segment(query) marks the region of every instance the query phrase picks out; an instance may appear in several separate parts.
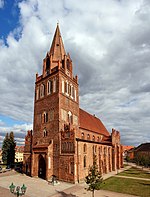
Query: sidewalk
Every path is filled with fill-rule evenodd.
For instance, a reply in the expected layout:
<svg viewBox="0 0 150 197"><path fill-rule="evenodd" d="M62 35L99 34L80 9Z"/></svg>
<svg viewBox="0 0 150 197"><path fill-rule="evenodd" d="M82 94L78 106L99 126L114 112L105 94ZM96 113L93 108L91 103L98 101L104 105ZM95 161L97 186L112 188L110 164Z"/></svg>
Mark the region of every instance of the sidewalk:
<svg viewBox="0 0 150 197"><path fill-rule="evenodd" d="M17 173L13 171L12 171L0 174L0 197L10 197L15 196L9 192L9 187L12 182L17 186L22 186L23 182L27 187L27 191L25 196L23 197L85 197L92 196L90 192L85 190L86 186L87 186L85 183L73 184L62 182L61 181L59 185L53 186L51 185L46 181L42 179L38 178L29 177L25 175ZM95 197L133 197L133 195L122 194L104 190L100 190L95 192ZM104 181L105 179L115 175L118 172L116 171L117 172L112 172L103 176ZM117 171L119 172L120 172L126 169L130 168L130 166L127 167Z"/></svg>
<svg viewBox="0 0 150 197"><path fill-rule="evenodd" d="M147 178L132 177L128 176L115 175L115 177L125 178L130 179L141 180L150 181L150 177L149 179Z"/></svg>

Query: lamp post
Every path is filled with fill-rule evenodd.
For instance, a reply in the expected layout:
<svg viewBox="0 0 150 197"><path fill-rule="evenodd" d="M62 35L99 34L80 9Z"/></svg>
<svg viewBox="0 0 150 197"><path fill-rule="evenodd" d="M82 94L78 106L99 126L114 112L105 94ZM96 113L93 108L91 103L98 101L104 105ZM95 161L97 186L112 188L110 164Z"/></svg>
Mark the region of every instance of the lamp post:
<svg viewBox="0 0 150 197"><path fill-rule="evenodd" d="M16 186L12 183L9 187L10 188L10 192L17 196L18 197L24 195L26 191L27 188L24 183L21 188L21 193L20 190L20 186ZM16 189L15 190L15 188L16 188Z"/></svg>

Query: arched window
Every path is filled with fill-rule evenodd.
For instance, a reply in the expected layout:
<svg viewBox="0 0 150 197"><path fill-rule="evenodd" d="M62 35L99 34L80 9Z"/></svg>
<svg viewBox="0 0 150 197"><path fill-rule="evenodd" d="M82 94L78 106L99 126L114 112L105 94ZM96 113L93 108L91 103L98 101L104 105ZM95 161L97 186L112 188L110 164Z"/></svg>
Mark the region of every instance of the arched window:
<svg viewBox="0 0 150 197"><path fill-rule="evenodd" d="M91 135L87 134L87 140L90 140L90 136Z"/></svg>
<svg viewBox="0 0 150 197"><path fill-rule="evenodd" d="M84 139L84 133L81 134L82 139Z"/></svg>
<svg viewBox="0 0 150 197"><path fill-rule="evenodd" d="M74 98L76 102L77 100L77 93L75 88L74 93Z"/></svg>
<svg viewBox="0 0 150 197"><path fill-rule="evenodd" d="M93 141L95 141L95 136L93 134Z"/></svg>
<svg viewBox="0 0 150 197"><path fill-rule="evenodd" d="M37 87L36 92L36 100L40 99L39 98L39 87Z"/></svg>
<svg viewBox="0 0 150 197"><path fill-rule="evenodd" d="M70 62L68 58L67 61L67 69L70 70Z"/></svg>
<svg viewBox="0 0 150 197"><path fill-rule="evenodd" d="M48 57L46 60L46 74L49 75L50 71L50 59Z"/></svg>
<svg viewBox="0 0 150 197"><path fill-rule="evenodd" d="M56 92L56 84L57 80L56 82L56 77L54 77L53 84L53 92Z"/></svg>
<svg viewBox="0 0 150 197"><path fill-rule="evenodd" d="M86 165L86 154L84 157L84 162L83 160L84 166L85 169Z"/></svg>
<svg viewBox="0 0 150 197"><path fill-rule="evenodd" d="M83 152L86 153L87 151L87 145L85 143L83 147Z"/></svg>
<svg viewBox="0 0 150 197"><path fill-rule="evenodd" d="M97 138L98 143L100 140L99 135Z"/></svg>
<svg viewBox="0 0 150 197"><path fill-rule="evenodd" d="M62 93L66 92L65 91L65 84L63 79L62 81Z"/></svg>
<svg viewBox="0 0 150 197"><path fill-rule="evenodd" d="M48 122L48 112L44 112L43 117L43 121L44 123Z"/></svg>
<svg viewBox="0 0 150 197"><path fill-rule="evenodd" d="M43 136L46 137L47 135L47 131L45 127L43 131Z"/></svg>
<svg viewBox="0 0 150 197"><path fill-rule="evenodd" d="M47 83L47 94L52 94L53 92L53 81L51 80L50 79Z"/></svg>
<svg viewBox="0 0 150 197"><path fill-rule="evenodd" d="M40 89L40 98L44 97L45 93L45 85L43 84L41 84Z"/></svg>
<svg viewBox="0 0 150 197"><path fill-rule="evenodd" d="M73 123L73 117L71 112L69 110L68 115L68 121L69 123Z"/></svg>
<svg viewBox="0 0 150 197"><path fill-rule="evenodd" d="M46 69L47 71L50 67L50 59L48 57L46 60Z"/></svg>

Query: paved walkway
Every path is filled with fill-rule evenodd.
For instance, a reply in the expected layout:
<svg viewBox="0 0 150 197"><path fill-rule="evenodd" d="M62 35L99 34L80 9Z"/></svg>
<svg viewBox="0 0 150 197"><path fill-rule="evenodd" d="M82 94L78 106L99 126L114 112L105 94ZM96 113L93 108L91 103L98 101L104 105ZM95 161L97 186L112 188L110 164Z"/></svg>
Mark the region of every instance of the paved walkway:
<svg viewBox="0 0 150 197"><path fill-rule="evenodd" d="M132 179L141 180L150 181L150 178L145 178L133 177L127 176L115 175L117 177L123 178Z"/></svg>
<svg viewBox="0 0 150 197"><path fill-rule="evenodd" d="M25 175L19 174L18 173L11 171L13 172L7 172L5 175L7 176L0 176L0 197L10 197L15 196L9 192L9 186L12 182L16 185L20 185L20 186L24 183L27 187L27 191L25 196L23 197L86 197L91 196L90 192L85 190L85 189L87 185L84 183L77 184L73 184L62 182L61 181L59 185L53 186L47 183L47 181L37 178L32 178ZM100 191L95 191L95 197L134 197L136 196L113 192L104 190L98 190Z"/></svg>
<svg viewBox="0 0 150 197"><path fill-rule="evenodd" d="M77 184L73 184L62 182L61 181L59 185L53 186L51 185L46 181L42 179L38 178L32 178L22 174L17 173L13 171L9 171L11 172L7 172L0 174L0 197L10 197L15 196L9 192L9 186L13 181L14 185L18 185L22 186L23 182L27 187L27 191L25 196L23 197L85 197L92 196L90 192L85 190L85 189L87 185L84 183ZM132 195L118 193L104 190L97 190L99 191L95 191L95 197L136 197ZM126 166L128 167L122 169L115 172L112 172L103 176L104 180L110 177L115 175L115 174L125 170L126 169L130 168L130 166Z"/></svg>

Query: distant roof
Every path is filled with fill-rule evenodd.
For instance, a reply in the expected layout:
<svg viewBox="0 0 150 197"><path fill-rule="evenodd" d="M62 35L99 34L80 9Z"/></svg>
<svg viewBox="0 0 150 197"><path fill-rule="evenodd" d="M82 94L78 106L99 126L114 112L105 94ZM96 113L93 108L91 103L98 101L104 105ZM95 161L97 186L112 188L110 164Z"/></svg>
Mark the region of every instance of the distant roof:
<svg viewBox="0 0 150 197"><path fill-rule="evenodd" d="M101 121L101 120L94 116L81 109L79 109L79 116L80 128L95 132L96 133L101 134L106 136L110 136L109 132L107 130Z"/></svg>
<svg viewBox="0 0 150 197"><path fill-rule="evenodd" d="M15 148L16 152L24 152L24 146L16 146Z"/></svg>
<svg viewBox="0 0 150 197"><path fill-rule="evenodd" d="M128 145L122 145L123 149L123 153L125 151L131 150L130 149L134 148L134 146L128 146L130 145L126 146Z"/></svg>
<svg viewBox="0 0 150 197"><path fill-rule="evenodd" d="M135 147L135 151L149 151L150 153L150 143L144 143L140 145L136 148Z"/></svg>

